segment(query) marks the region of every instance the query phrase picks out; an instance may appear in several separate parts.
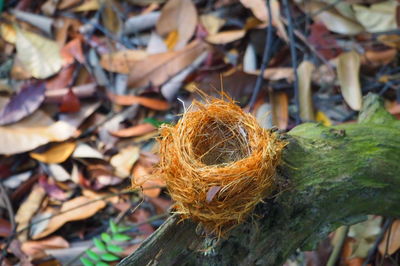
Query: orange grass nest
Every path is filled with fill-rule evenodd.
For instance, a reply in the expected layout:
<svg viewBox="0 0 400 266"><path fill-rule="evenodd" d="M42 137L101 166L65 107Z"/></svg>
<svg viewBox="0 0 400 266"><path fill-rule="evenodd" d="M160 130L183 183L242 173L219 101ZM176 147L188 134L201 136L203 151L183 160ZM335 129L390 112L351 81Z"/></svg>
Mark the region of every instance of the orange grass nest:
<svg viewBox="0 0 400 266"><path fill-rule="evenodd" d="M260 127L255 118L250 114L246 113L230 99L226 101L218 99L208 99L204 105L196 100L175 126L165 126L161 127L160 148L160 164L157 172L165 179L168 191L175 202L174 209L185 219L189 218L202 224L207 232L220 236L245 220L247 216L262 199L271 194L275 186L275 169L280 160L280 156L284 143L278 140L275 134Z"/></svg>

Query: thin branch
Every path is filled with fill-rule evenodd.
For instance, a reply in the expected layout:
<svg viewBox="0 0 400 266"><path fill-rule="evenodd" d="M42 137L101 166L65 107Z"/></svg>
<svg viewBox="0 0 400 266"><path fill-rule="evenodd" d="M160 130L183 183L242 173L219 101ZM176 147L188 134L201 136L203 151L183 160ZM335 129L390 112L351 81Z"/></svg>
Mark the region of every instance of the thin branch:
<svg viewBox="0 0 400 266"><path fill-rule="evenodd" d="M295 115L296 124L300 124L301 120L300 121L299 110L300 110L299 103L298 81L297 68L297 55L295 45L296 45L294 35L294 29L292 17L288 0L283 0L286 16L288 20L288 27L290 51L292 59L292 66L294 73L294 93L295 103L297 108L296 117Z"/></svg>
<svg viewBox="0 0 400 266"><path fill-rule="evenodd" d="M273 42L273 38L272 33L273 29L272 22L272 14L270 4L270 0L267 0L266 2L268 13L268 27L266 27L266 37L263 56L260 71L260 73L257 78L256 82L249 104L249 112L252 112L260 90L264 79L264 72L270 60Z"/></svg>

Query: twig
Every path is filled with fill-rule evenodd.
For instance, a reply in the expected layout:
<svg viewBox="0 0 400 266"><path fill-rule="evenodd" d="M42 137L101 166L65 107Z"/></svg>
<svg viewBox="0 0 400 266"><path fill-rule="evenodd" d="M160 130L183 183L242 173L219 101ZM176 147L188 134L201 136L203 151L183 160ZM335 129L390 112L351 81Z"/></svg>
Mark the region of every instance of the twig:
<svg viewBox="0 0 400 266"><path fill-rule="evenodd" d="M264 72L270 60L272 47L273 43L272 34L273 29L272 22L272 14L270 4L270 0L267 0L266 2L268 13L268 17L269 23L267 28L266 26L266 37L262 62L260 70L260 74L258 75L254 89L249 103L249 112L252 112L260 90L264 79Z"/></svg>
<svg viewBox="0 0 400 266"><path fill-rule="evenodd" d="M387 240L385 244L385 251L380 262L380 266L382 266L384 262L385 257L388 255L389 242L390 242L392 228L393 218L389 218L390 221L389 221Z"/></svg>
<svg viewBox="0 0 400 266"><path fill-rule="evenodd" d="M294 73L294 93L295 103L297 108L296 117L295 115L296 124L300 124L301 120L300 119L299 112L300 108L299 101L298 82L297 67L297 53L296 53L294 33L293 20L292 20L290 8L288 0L283 0L286 16L288 20L288 27L290 51L292 59L292 66Z"/></svg>
<svg viewBox="0 0 400 266"><path fill-rule="evenodd" d="M336 243L327 263L327 266L334 266L340 254L344 243L346 238L349 231L349 226L341 226L336 232L338 235L337 243Z"/></svg>
<svg viewBox="0 0 400 266"><path fill-rule="evenodd" d="M393 221L393 218L388 218L385 222L382 229L381 233L379 235L376 239L373 246L368 252L367 256L362 265L363 266L367 266L368 264L372 259L375 253L378 249L379 244L380 244L384 237L385 233L391 225Z"/></svg>

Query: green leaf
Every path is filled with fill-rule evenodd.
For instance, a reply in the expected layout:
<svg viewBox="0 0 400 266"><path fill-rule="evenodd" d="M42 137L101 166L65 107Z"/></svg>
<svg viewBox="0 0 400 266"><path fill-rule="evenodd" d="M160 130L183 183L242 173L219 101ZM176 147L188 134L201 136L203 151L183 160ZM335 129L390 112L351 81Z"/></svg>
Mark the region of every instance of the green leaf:
<svg viewBox="0 0 400 266"><path fill-rule="evenodd" d="M105 261L115 261L120 259L119 257L113 254L109 253L106 253L101 255L101 259Z"/></svg>
<svg viewBox="0 0 400 266"><path fill-rule="evenodd" d="M169 124L169 123L165 121L161 121L157 119L153 118L145 118L143 121L143 122L151 124L156 127L159 128L161 125L167 123L165 124Z"/></svg>
<svg viewBox="0 0 400 266"><path fill-rule="evenodd" d="M123 251L123 248L119 246L115 245L107 245L107 250L114 253L118 253Z"/></svg>
<svg viewBox="0 0 400 266"><path fill-rule="evenodd" d="M122 234L115 234L114 236L113 234L112 240L117 241L121 241L119 242L126 241L132 239L132 238L126 235Z"/></svg>
<svg viewBox="0 0 400 266"><path fill-rule="evenodd" d="M101 236L102 240L107 243L107 242L111 241L111 236L110 235L106 233L102 233Z"/></svg>
<svg viewBox="0 0 400 266"><path fill-rule="evenodd" d="M120 233L126 231L130 229L130 227L124 226L119 226L118 229L119 234Z"/></svg>
<svg viewBox="0 0 400 266"><path fill-rule="evenodd" d="M118 227L116 223L112 220L110 220L110 227L111 231L113 234L118 233Z"/></svg>
<svg viewBox="0 0 400 266"><path fill-rule="evenodd" d="M109 264L104 262L100 262L96 263L96 266L109 266Z"/></svg>
<svg viewBox="0 0 400 266"><path fill-rule="evenodd" d="M98 254L91 250L86 250L86 255L87 253L88 257L95 261L96 261L100 260L100 256Z"/></svg>
<svg viewBox="0 0 400 266"><path fill-rule="evenodd" d="M106 251L106 247L104 243L99 239L98 238L94 238L93 241L94 245L101 251Z"/></svg>
<svg viewBox="0 0 400 266"><path fill-rule="evenodd" d="M83 257L81 258L80 259L80 260L84 266L93 266L95 265L90 259Z"/></svg>

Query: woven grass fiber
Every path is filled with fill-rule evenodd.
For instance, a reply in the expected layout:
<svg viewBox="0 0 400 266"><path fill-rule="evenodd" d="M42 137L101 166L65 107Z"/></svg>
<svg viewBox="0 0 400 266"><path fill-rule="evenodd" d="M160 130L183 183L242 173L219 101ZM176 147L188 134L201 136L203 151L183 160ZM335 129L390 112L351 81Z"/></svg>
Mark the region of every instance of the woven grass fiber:
<svg viewBox="0 0 400 266"><path fill-rule="evenodd" d="M160 148L160 163L156 174L165 179L168 191L175 202L174 209L184 219L189 218L203 225L207 233L220 237L237 225L244 221L262 199L270 195L275 186L275 169L280 160L281 151L285 144L277 139L275 133L261 128L255 118L250 114L246 113L229 98L225 95L225 99L215 99L206 98L204 103L195 101L189 109L183 115L175 126L165 126L161 127Z"/></svg>

